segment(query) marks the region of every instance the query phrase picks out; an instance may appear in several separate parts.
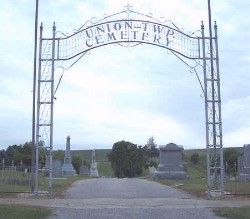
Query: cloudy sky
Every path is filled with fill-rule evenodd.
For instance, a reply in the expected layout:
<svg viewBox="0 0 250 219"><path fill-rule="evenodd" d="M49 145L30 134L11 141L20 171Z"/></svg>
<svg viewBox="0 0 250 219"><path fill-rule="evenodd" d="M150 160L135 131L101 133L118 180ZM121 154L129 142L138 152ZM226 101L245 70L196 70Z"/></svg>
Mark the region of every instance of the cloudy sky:
<svg viewBox="0 0 250 219"><path fill-rule="evenodd" d="M54 129L54 149L64 149L67 135L71 135L71 149L111 148L114 142L121 140L126 140L143 146L150 136L154 136L156 143L162 145L171 142L182 145L186 148L205 148L205 124L204 101L199 83L195 75L189 72L189 68L165 49L154 46L142 45L131 48L110 45L92 50L71 68L65 72L56 95ZM14 144L21 144L31 140L32 110L33 63L35 0L10 0L0 2L0 23L1 27L0 42L0 134L0 150ZM250 20L249 16L250 0L243 0L239 2L231 0L211 0L212 12L212 19L217 21L218 26L222 105L223 141L224 147L241 146L250 142L250 92L249 88L250 80ZM130 4L134 10L146 14L152 13L155 18L164 17L173 22L187 33L199 30L203 19L207 33L208 28L207 7L207 0L104 0L40 0L39 9L39 23L43 22L45 36L51 37L53 21L57 25L57 30L66 33L70 33L79 28L88 20L94 17L101 19L106 14L112 14L122 10L125 5ZM55 78L58 82L59 74Z"/></svg>

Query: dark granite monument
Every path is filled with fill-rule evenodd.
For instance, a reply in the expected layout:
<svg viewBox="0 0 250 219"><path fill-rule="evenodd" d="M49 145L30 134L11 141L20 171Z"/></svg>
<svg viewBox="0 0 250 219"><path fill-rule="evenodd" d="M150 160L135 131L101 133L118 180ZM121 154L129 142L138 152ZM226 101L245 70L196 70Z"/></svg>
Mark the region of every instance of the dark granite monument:
<svg viewBox="0 0 250 219"><path fill-rule="evenodd" d="M242 147L244 147L244 150L243 155L238 158L238 176L240 180L243 180L250 181L250 144L246 144Z"/></svg>
<svg viewBox="0 0 250 219"><path fill-rule="evenodd" d="M62 170L62 161L58 159L53 159L52 162L52 177L55 178L59 178L63 177ZM45 165L43 172L47 175L49 174L48 168L50 167L50 156L46 156L46 160Z"/></svg>
<svg viewBox="0 0 250 219"><path fill-rule="evenodd" d="M53 178L59 178L63 177L62 170L62 161L59 159L53 159L52 168L52 174Z"/></svg>
<svg viewBox="0 0 250 219"><path fill-rule="evenodd" d="M76 171L73 166L72 164L72 160L70 152L70 139L69 135L66 139L66 148L65 152L64 161L62 168L62 172L63 176L71 176L76 175Z"/></svg>
<svg viewBox="0 0 250 219"><path fill-rule="evenodd" d="M182 161L182 154L183 148L182 146L178 146L174 143L170 143L165 146L161 146L159 147L160 151L160 163L158 167L154 173L153 174L153 178L156 179L185 179L189 178L185 167Z"/></svg>
<svg viewBox="0 0 250 219"><path fill-rule="evenodd" d="M85 176L89 176L90 174L89 167L86 165L82 165L80 166L79 175Z"/></svg>

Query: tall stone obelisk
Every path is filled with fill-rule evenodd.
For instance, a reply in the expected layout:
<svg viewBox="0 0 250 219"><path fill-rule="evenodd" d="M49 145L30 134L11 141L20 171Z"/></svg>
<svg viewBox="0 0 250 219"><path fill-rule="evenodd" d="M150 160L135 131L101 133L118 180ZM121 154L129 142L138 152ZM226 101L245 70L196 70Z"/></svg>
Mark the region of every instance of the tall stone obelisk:
<svg viewBox="0 0 250 219"><path fill-rule="evenodd" d="M66 147L64 159L64 163L62 167L62 174L65 176L71 176L76 175L76 172L72 164L72 160L70 152L70 138L69 135L66 139Z"/></svg>
<svg viewBox="0 0 250 219"><path fill-rule="evenodd" d="M92 162L90 170L90 176L95 177L99 177L99 174L97 168L97 164L95 154L95 150L92 150Z"/></svg>

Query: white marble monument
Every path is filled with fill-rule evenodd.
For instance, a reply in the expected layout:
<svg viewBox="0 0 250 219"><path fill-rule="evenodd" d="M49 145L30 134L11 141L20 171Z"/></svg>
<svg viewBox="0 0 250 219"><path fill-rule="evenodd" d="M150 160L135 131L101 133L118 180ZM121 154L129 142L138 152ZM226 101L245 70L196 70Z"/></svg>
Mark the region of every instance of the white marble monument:
<svg viewBox="0 0 250 219"><path fill-rule="evenodd" d="M97 168L97 164L95 156L95 150L92 150L92 162L90 170L90 176L93 177L99 177L99 174Z"/></svg>

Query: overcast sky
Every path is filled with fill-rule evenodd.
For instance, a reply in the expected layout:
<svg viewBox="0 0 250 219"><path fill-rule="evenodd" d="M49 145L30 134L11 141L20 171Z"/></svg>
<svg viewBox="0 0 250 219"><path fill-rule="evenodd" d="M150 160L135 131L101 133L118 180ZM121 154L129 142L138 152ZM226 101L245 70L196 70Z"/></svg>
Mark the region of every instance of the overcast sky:
<svg viewBox="0 0 250 219"><path fill-rule="evenodd" d="M65 72L56 95L54 114L54 149L64 149L67 135L71 136L71 149L111 148L116 141L125 140L140 145L145 145L149 136L154 136L157 145L162 145L172 142L183 146L187 149L192 148L205 148L205 124L204 101L199 83L195 75L189 72L189 68L165 49L154 46L146 45L129 48L112 45L108 45L91 51L80 60L69 70ZM33 64L35 0L9 0L0 2L0 72L1 76L0 81L0 149L4 149L13 144L21 144L31 140L32 112ZM249 16L250 0L243 0L239 2L234 0L211 0L212 12L212 21L216 20L218 25L222 105L223 139L224 147L241 146L250 142L250 20ZM165 17L185 32L193 32L200 29L201 21L205 21L206 35L208 28L207 4L206 0L96 0L40 0L39 9L39 23L43 22L44 30L44 36L51 37L53 21L56 23L57 30L66 33L70 33L79 28L88 20L94 17L101 19L106 14L112 14L122 10L125 5L130 4L134 10L146 14L152 13L155 18ZM56 75L57 81L60 75Z"/></svg>

